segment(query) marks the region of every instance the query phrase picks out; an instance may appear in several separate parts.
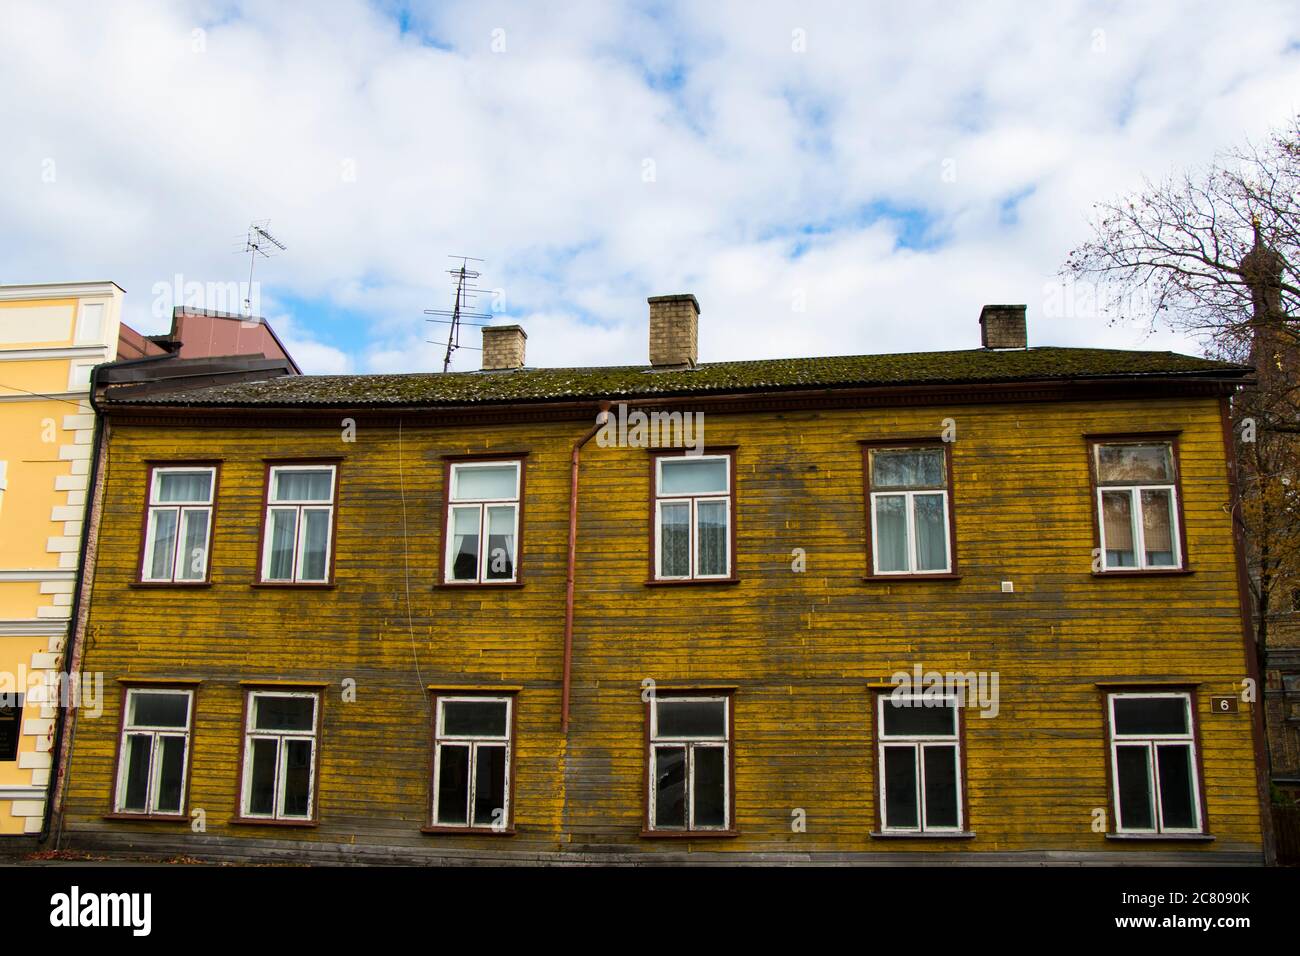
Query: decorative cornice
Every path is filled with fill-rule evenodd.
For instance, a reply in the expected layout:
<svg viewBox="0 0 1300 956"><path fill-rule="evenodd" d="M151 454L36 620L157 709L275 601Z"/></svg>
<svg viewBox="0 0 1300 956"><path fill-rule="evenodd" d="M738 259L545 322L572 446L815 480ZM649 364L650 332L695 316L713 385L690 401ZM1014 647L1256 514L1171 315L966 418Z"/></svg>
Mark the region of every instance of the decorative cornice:
<svg viewBox="0 0 1300 956"><path fill-rule="evenodd" d="M124 295L125 291L113 281L36 284L17 286L0 286L0 301L14 301L77 298L92 296L111 296L115 291Z"/></svg>
<svg viewBox="0 0 1300 956"><path fill-rule="evenodd" d="M0 569L0 582L39 582L49 580L73 580L76 576L76 571L67 569Z"/></svg>
<svg viewBox="0 0 1300 956"><path fill-rule="evenodd" d="M20 619L0 620L0 637L14 636L23 637L36 637L63 636L67 634L69 621L66 617L56 619Z"/></svg>
<svg viewBox="0 0 1300 956"><path fill-rule="evenodd" d="M56 359L99 358L103 361L109 361L109 346L101 344L86 346L75 346L51 348L11 349L0 350L0 361L30 361Z"/></svg>

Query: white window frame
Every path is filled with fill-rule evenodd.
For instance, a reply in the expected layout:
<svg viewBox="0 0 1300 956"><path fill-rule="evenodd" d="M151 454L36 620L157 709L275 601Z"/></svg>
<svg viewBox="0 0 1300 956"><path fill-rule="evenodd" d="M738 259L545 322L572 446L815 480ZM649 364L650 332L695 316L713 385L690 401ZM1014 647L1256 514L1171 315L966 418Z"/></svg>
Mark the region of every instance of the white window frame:
<svg viewBox="0 0 1300 956"><path fill-rule="evenodd" d="M650 727L648 765L648 810L647 829L659 832L729 832L732 827L732 768L731 713L732 701L730 695L711 695L662 693L654 695L650 701ZM667 826L656 826L657 788L657 751L659 747L686 749L686 788L685 792L686 822L685 827ZM697 825L694 820L695 766L695 745L722 749L724 766L724 788L723 797L724 821L721 826ZM724 736L704 735L680 735L661 738L658 729L658 704L665 701L680 701L722 703Z"/></svg>
<svg viewBox="0 0 1300 956"><path fill-rule="evenodd" d="M511 801L514 716L514 697L507 695L472 694L439 696L437 702L430 827L464 830L503 830L509 828L512 810ZM497 747L505 745L505 772L501 826L474 824L473 815L476 795L478 750L481 744ZM439 822L441 755L443 743L469 747L466 823L462 824ZM444 704L449 703L504 703L506 707L506 726L504 736L447 734L444 730Z"/></svg>
<svg viewBox="0 0 1300 956"><path fill-rule="evenodd" d="M518 459L484 459L475 461L451 462L447 475L447 502L444 553L444 583L465 585L484 584L505 584L518 582L519 558L522 548L519 532L521 508L522 461ZM488 467L500 467L505 465L513 466L515 470L515 496L508 498L455 498L457 471ZM487 510L493 506L512 506L514 515L512 533L515 544L511 564L511 576L488 578L490 554L487 542ZM454 514L457 509L466 509L476 506L478 513L478 560L475 580L453 577L454 563Z"/></svg>
<svg viewBox="0 0 1300 956"><path fill-rule="evenodd" d="M1107 700L1107 710L1110 757L1111 788L1116 834L1203 834L1205 825L1204 809L1201 803L1201 770L1195 736L1195 716L1190 692L1133 691L1109 693ZM1156 747L1161 743L1174 743L1187 746L1190 750L1191 790L1197 826L1191 828L1165 827L1163 820L1164 814L1160 790ZM1178 698L1183 701L1188 730L1181 734L1120 734L1116 733L1115 700L1124 699ZM1148 745L1147 775L1148 793L1151 803L1153 828L1126 827L1121 825L1118 756L1119 745L1132 746L1143 743Z"/></svg>
<svg viewBox="0 0 1300 956"><path fill-rule="evenodd" d="M1169 571L1182 570L1182 536L1179 518L1178 488L1176 484L1106 485L1098 484L1096 502L1103 571L1131 571L1146 570ZM1171 546L1174 562L1170 564L1151 564L1147 562L1141 494L1145 491L1168 491L1170 495ZM1130 527L1135 550L1133 565L1113 565L1109 564L1103 498L1104 494L1129 493L1130 501Z"/></svg>
<svg viewBox="0 0 1300 956"><path fill-rule="evenodd" d="M732 531L733 514L732 489L732 458L731 454L683 455L666 454L655 456L655 476L654 539L655 545L654 564L655 580L670 581L709 580L728 580L733 576ZM663 463L681 460L695 461L720 460L725 461L725 493L663 493ZM688 526L689 542L689 573L685 575L664 575L663 570L662 525L662 507L666 504L679 504L684 502L689 503L690 513ZM725 508L726 524L724 539L726 562L724 574L700 574L699 569L699 503L723 502Z"/></svg>
<svg viewBox="0 0 1300 956"><path fill-rule="evenodd" d="M333 541L337 487L337 465L330 463L272 465L268 472L267 483L266 511L264 518L262 556L259 579L261 583L278 584L324 584L332 580L333 562ZM276 477L279 472L326 470L330 472L330 493L328 501L289 500L275 501ZM291 574L289 578L269 578L273 540L272 529L272 515L275 510L286 510L296 508L294 546ZM325 511L328 516L325 539L326 545L324 578L304 578L301 573L304 542L305 522L302 517L306 511Z"/></svg>
<svg viewBox="0 0 1300 956"><path fill-rule="evenodd" d="M915 701L914 707L935 706L934 700L950 701L954 728L952 735L919 734L898 735L885 733L885 706L895 700L895 695L891 692L877 694L877 753L876 757L878 784L877 790L881 831L887 833L963 833L965 825L963 746L960 701L955 695L927 696L923 694L905 694L896 698ZM929 826L926 821L924 750L928 746L954 747L957 822L955 826ZM912 827L890 825L886 797L885 751L887 747L913 750L914 771L917 797L917 825Z"/></svg>
<svg viewBox="0 0 1300 956"><path fill-rule="evenodd" d="M952 548L948 490L944 488L871 492L870 513L872 529L872 552L873 574L898 576L952 573ZM878 524L876 510L876 500L881 497L903 497L905 501L905 519L908 538L907 557L908 565L907 569L891 571L880 570L880 552L878 540ZM916 534L915 519L915 496L930 496L939 495L942 499L942 524L945 541L945 562L943 568L917 569L919 541Z"/></svg>
<svg viewBox="0 0 1300 956"><path fill-rule="evenodd" d="M244 819L307 822L315 820L321 699L319 692L263 689L253 689L248 691L245 721L244 745L240 803L240 814ZM312 725L310 731L288 730L255 730L257 712L256 703L260 697L309 698L313 700ZM311 743L307 811L306 815L288 815L284 813L285 791L285 773L288 750L286 740L308 739ZM252 795L253 753L253 742L259 739L271 739L277 742L275 788L275 808L272 814L252 813L250 809Z"/></svg>
<svg viewBox="0 0 1300 956"><path fill-rule="evenodd" d="M108 308L107 303L102 301L82 301L79 305L77 318L74 333L74 345L102 344L104 339L105 325ZM89 334L89 325L92 315L95 316L94 334Z"/></svg>
<svg viewBox="0 0 1300 956"><path fill-rule="evenodd" d="M119 737L118 768L113 807L115 813L184 818L186 814L191 740L193 723L194 693L192 689L177 687L152 687L148 688L128 687L126 691L121 731ZM186 723L184 728L132 724L130 720L132 700L136 695L156 695L185 696L187 700ZM161 763L159 759L159 740L167 737L182 739L184 746L182 769L180 808L176 811L161 811L156 808L161 780ZM127 751L128 737L147 735L152 737L150 748L149 779L145 811L124 808L130 766Z"/></svg>
<svg viewBox="0 0 1300 956"><path fill-rule="evenodd" d="M156 466L151 471L143 557L140 572L140 580L145 583L167 583L194 584L207 582L210 565L210 556L217 477L215 466L198 465L194 466ZM168 473L207 471L211 477L207 502L186 503L156 502L161 483L160 476ZM207 513L206 533L202 548L203 552L203 573L197 578L184 578L177 576L180 568L180 552L184 539L184 518L187 513L202 511ZM160 511L173 511L177 512L176 535L172 561L172 575L168 577L152 577L149 573L152 566L156 536L155 513Z"/></svg>

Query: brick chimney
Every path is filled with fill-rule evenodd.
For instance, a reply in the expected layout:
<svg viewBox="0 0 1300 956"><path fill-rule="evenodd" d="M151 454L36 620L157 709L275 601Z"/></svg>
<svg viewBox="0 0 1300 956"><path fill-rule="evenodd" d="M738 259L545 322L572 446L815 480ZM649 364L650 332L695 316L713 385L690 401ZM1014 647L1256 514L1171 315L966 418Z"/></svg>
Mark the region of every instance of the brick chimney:
<svg viewBox="0 0 1300 956"><path fill-rule="evenodd" d="M649 355L651 365L655 367L693 367L697 364L698 352L697 348L699 304L694 294L687 293L649 297Z"/></svg>
<svg viewBox="0 0 1300 956"><path fill-rule="evenodd" d="M482 329L482 370L490 370L518 369L524 367L526 334L522 327L517 325L487 326Z"/></svg>
<svg viewBox="0 0 1300 956"><path fill-rule="evenodd" d="M982 347L990 349L1023 349L1027 347L1026 312L1026 305L1022 304L983 305L980 316Z"/></svg>

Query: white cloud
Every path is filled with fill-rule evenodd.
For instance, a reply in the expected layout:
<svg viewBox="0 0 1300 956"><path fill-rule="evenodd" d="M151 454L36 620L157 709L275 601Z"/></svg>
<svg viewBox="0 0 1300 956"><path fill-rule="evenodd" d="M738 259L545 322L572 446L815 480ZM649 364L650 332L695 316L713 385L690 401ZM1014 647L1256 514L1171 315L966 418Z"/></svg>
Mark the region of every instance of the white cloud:
<svg viewBox="0 0 1300 956"><path fill-rule="evenodd" d="M504 290L508 317L526 324L530 364L615 364L645 361L646 295L694 290L702 302L701 351L705 360L977 345L979 305L987 301L1028 301L1032 342L1185 348L1193 343L1084 318L1046 315L1044 289L1070 248L1085 235L1088 206L1280 124L1300 108L1297 27L1288 3L1258 3L1246 17L1231 4L670 4L660 9L609 3L547 5L465 2L414 5L405 36L388 8L352 0L306 5L195 2L179 4L5 3L0 23L0 119L9 139L0 155L0 252L5 282L114 278L128 289L128 320L151 332L150 288L178 273L202 281L244 281L248 261L235 253L249 220L267 218L290 249L257 273L294 322L272 320L309 371L440 369L442 350L422 311L448 304L450 252L486 257L483 285ZM871 218L882 207L923 213L940 243L919 250L898 247L899 222ZM808 225L818 230L797 258L793 246ZM478 353L463 350L454 367L475 367ZM792 312L794 290L803 290L808 311ZM793 30L804 31L806 53L792 50ZM1003 215L1002 203L1018 195L1016 216Z"/></svg>

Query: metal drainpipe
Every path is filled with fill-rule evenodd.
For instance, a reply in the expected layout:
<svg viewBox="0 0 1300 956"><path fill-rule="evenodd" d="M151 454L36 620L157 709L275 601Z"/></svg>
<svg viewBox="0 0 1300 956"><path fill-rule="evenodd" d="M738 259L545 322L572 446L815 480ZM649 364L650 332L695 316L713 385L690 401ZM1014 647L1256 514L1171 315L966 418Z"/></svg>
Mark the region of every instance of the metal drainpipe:
<svg viewBox="0 0 1300 956"><path fill-rule="evenodd" d="M562 695L561 732L567 733L570 715L570 692L571 684L576 552L579 468L581 448L608 422L610 405L609 401L601 401L595 425L574 444L571 455L571 480L569 506L569 526L566 591Z"/></svg>
<svg viewBox="0 0 1300 956"><path fill-rule="evenodd" d="M48 840L55 795L63 768L61 750L69 709L64 699L70 692L72 669L82 593L85 586L86 560L103 437L101 413L95 399L99 371L102 366L92 368L89 386L89 402L95 414L95 424L87 486L85 509L79 547L77 580L70 609L69 628L65 643L62 666L63 679L58 713L52 745L52 770L48 784L42 825L37 844L43 844Z"/></svg>

